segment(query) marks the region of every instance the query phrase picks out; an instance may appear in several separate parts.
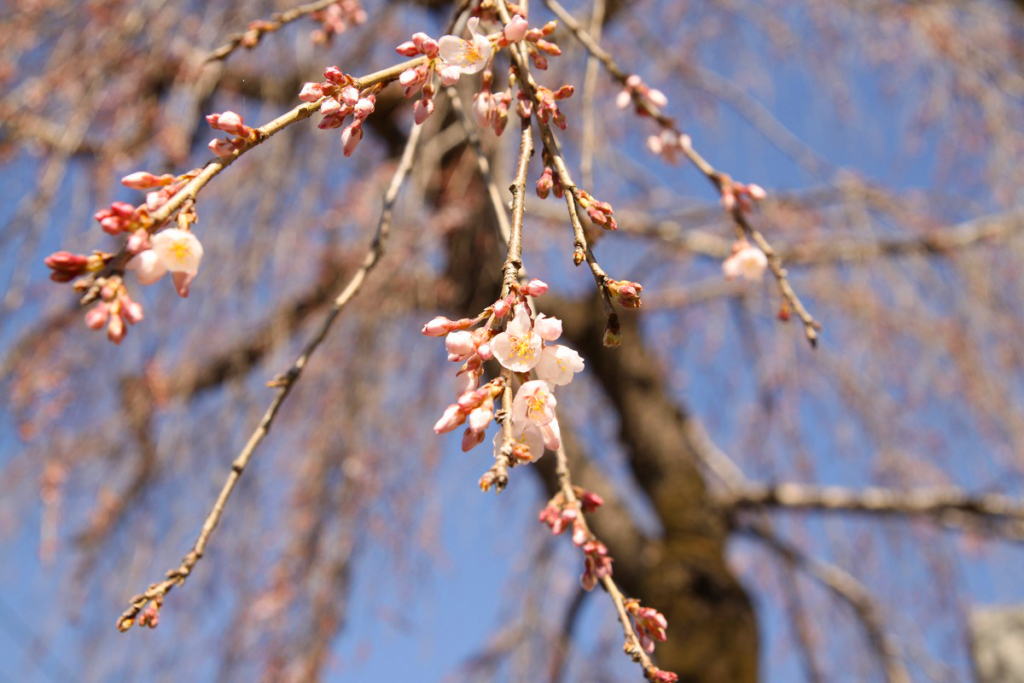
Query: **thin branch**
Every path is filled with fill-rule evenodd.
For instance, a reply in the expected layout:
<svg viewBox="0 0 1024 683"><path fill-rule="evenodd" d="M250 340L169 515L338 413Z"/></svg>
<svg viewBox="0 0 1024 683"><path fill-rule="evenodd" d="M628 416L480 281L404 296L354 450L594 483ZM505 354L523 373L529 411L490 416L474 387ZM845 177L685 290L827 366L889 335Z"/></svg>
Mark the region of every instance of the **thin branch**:
<svg viewBox="0 0 1024 683"><path fill-rule="evenodd" d="M332 5L336 4L338 0L316 0L318 1L297 6L289 10L273 14L269 20L252 22L246 31L229 35L225 43L210 53L203 61L205 63L224 60L238 48L243 46L250 50L256 46L264 34L274 32L286 25L306 16L325 9Z"/></svg>
<svg viewBox="0 0 1024 683"><path fill-rule="evenodd" d="M623 630L625 641L625 649L632 659L641 665L645 676L650 681L655 681L660 670L654 664L642 645L626 609L624 596L611 576L605 576L600 579L602 585L611 598ZM580 504L572 480L564 444L560 444L556 452L556 470L561 492L567 502L578 507ZM585 533L590 538L596 538L586 521L584 513L580 512L577 518Z"/></svg>
<svg viewBox="0 0 1024 683"><path fill-rule="evenodd" d="M751 225L740 201L735 201L731 213L737 225L767 256L769 268L776 279L781 294L789 307L803 323L805 335L811 345L816 347L820 325L807 310L789 283L786 270L782 265L781 259L760 232ZM635 105L640 111L653 119L665 130L671 131L683 142L679 149L695 167L699 169L723 196L733 192L731 178L714 167L694 149L688 138L676 126L674 120L664 114L646 97L634 89L631 93ZM546 4L570 30L578 41L601 62L616 80L625 87L629 75L619 67L610 54L604 50L556 0L543 0Z"/></svg>
<svg viewBox="0 0 1024 683"><path fill-rule="evenodd" d="M599 64L596 56L590 55L587 60L583 89L583 127L580 166L580 173L585 185L589 187L593 185L593 166L595 130L595 102ZM605 0L594 0L590 23L590 32L596 40L600 40L605 14Z"/></svg>
<svg viewBox="0 0 1024 683"><path fill-rule="evenodd" d="M153 602L153 608L157 613L164 597L176 586L183 585L199 560L203 557L207 544L223 513L227 501L256 449L266 436L281 406L300 377L311 356L323 341L341 312L360 290L367 276L380 261L390 229L394 202L405 178L411 169L422 126L413 126L401 159L383 199L383 205L376 231L362 265L336 297L328 314L318 329L307 341L302 351L286 373L277 377L269 384L278 390L259 424L242 450L232 463L231 470L192 548L184 557L180 565L167 573L167 578L151 585L144 593L133 597L130 605L118 620L118 628L123 631L129 629L143 610Z"/></svg>
<svg viewBox="0 0 1024 683"><path fill-rule="evenodd" d="M610 318L615 315L607 285L609 278L598 262L588 242L578 215L576 201L579 191L572 179L549 122L542 121L538 113L537 84L533 78L527 59L520 45L513 44L508 48L517 80L517 86L533 105L534 115L531 120L535 121L543 143L545 155L555 165L555 170L564 189L564 196L574 235L575 253L582 253L588 264L602 297L606 312ZM503 22L507 24L511 19L504 0L497 3L498 12Z"/></svg>
<svg viewBox="0 0 1024 683"><path fill-rule="evenodd" d="M797 548L773 532L768 524L756 521L738 529L751 534L762 541L788 563L806 572L852 608L862 624L869 639L881 659L887 683L910 683L911 679L900 656L899 648L895 642L886 632L882 611L869 592L855 577L837 566L822 562L803 553Z"/></svg>

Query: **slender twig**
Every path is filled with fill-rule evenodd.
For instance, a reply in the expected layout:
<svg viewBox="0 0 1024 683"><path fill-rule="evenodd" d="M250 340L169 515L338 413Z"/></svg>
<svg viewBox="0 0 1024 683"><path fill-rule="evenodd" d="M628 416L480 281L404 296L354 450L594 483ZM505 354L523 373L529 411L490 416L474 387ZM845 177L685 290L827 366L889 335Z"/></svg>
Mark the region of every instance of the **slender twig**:
<svg viewBox="0 0 1024 683"><path fill-rule="evenodd" d="M654 680L654 675L659 671L652 661L642 645L626 609L624 596L611 576L606 576L601 579L602 585L611 598L618 616L626 643L626 650L635 661L640 664L647 680ZM580 503L571 476L565 444L561 442L556 452L556 472L561 492L568 504L579 507ZM580 512L577 519L588 538L597 538L590 529L584 515Z"/></svg>
<svg viewBox="0 0 1024 683"><path fill-rule="evenodd" d="M274 32L286 25L306 16L325 9L339 0L317 0L317 1L297 6L289 10L271 15L269 20L253 22L246 31L230 35L225 43L210 53L203 61L210 62L223 60L240 47L251 49L260 41L264 34Z"/></svg>
<svg viewBox="0 0 1024 683"><path fill-rule="evenodd" d="M464 131L467 140L476 153L478 169L488 192L488 196L494 212L499 235L504 243L508 244L511 238L511 228L506 207L502 201L500 191L494 179L489 160L483 149L481 141L474 122L469 118L457 89L452 85L445 89L448 97Z"/></svg>
<svg viewBox="0 0 1024 683"><path fill-rule="evenodd" d="M593 185L593 167L595 131L595 108L594 104L596 95L598 70L600 65L597 57L591 54L588 58L584 79L582 99L583 125L580 165L580 172L583 183L589 187ZM594 0L590 22L590 33L596 40L600 40L605 14L605 0Z"/></svg>
<svg viewBox="0 0 1024 683"><path fill-rule="evenodd" d="M325 338L341 312L360 290L368 275L380 261L390 229L394 202L401 187L412 166L422 127L414 126L409 136L400 162L384 195L382 210L372 242L361 266L335 298L329 312L317 330L307 341L302 351L287 372L275 378L270 384L278 391L247 443L232 463L231 470L191 549L184 557L179 566L167 572L167 578L151 585L145 592L130 599L130 605L118 620L118 628L123 631L131 627L140 613L151 603L160 604L164 596L176 586L183 585L197 563L203 556L210 537L221 519L227 501L255 451L267 434L281 406L300 377L310 358Z"/></svg>
<svg viewBox="0 0 1024 683"><path fill-rule="evenodd" d="M543 143L545 157L551 161L565 191L565 200L574 235L574 246L577 251L583 253L602 296L602 300L609 316L615 315L607 285L609 278L598 262L587 240L576 206L577 195L579 191L572 179L556 138L549 123L542 120L536 113L538 101L536 95L537 84L532 75L527 58L519 45L511 45L509 50L518 87L534 106L534 121ZM504 0L497 2L497 7L501 20L507 24L511 18Z"/></svg>
<svg viewBox="0 0 1024 683"><path fill-rule="evenodd" d="M781 294L787 305L803 323L805 335L812 346L816 346L820 325L807 310L789 283L787 273L780 259L763 235L752 226L740 203L736 202L731 214L743 234L753 241L766 255L769 267L777 282ZM687 141L679 149L695 167L699 169L723 196L733 181L729 176L717 170L701 155L695 150L689 140L677 127L673 119L667 116L645 96L635 89L630 92L634 103L640 111L654 120L664 129L672 131L679 139ZM615 61L557 0L543 0L546 4L569 29L577 40L596 58L600 61L617 81L624 86L629 76Z"/></svg>

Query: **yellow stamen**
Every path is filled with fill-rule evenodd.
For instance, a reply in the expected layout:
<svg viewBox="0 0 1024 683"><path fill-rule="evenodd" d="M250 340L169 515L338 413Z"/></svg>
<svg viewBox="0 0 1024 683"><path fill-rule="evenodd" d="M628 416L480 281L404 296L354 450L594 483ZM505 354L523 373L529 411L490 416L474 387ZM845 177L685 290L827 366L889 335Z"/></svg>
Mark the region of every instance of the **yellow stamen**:
<svg viewBox="0 0 1024 683"><path fill-rule="evenodd" d="M191 254L191 250L186 240L177 240L170 247L170 249L176 259L180 262L184 262Z"/></svg>

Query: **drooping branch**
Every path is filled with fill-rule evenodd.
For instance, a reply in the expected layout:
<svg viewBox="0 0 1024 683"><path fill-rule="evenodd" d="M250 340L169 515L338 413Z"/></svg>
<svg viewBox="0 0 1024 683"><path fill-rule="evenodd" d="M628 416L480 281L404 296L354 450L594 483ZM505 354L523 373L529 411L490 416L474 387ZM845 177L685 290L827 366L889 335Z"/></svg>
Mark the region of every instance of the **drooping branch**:
<svg viewBox="0 0 1024 683"><path fill-rule="evenodd" d="M267 434L281 406L300 377L311 356L323 341L341 312L360 290L368 274L376 267L384 253L384 248L390 229L393 206L405 178L411 169L422 127L414 126L409 136L404 153L384 197L382 209L376 232L362 265L335 298L329 312L287 372L277 378L270 384L278 390L255 431L251 435L246 445L232 463L231 471L203 525L198 538L179 566L169 571L165 580L153 584L143 593L132 598L131 604L118 620L118 629L125 631L132 626L141 612L144 622L154 625L164 596L176 586L182 585L204 554L206 546L224 511L227 501L255 451Z"/></svg>

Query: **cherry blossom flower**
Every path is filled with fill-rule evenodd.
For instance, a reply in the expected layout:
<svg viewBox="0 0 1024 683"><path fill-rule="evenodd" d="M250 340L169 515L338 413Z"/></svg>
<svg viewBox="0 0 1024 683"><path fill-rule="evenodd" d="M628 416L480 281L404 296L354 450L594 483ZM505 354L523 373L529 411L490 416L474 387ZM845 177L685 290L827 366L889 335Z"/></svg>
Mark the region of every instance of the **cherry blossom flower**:
<svg viewBox="0 0 1024 683"><path fill-rule="evenodd" d="M197 274L203 254L203 247L193 233L175 228L170 228L162 231L151 237L152 250L156 255L159 264L172 273L176 290L183 297L187 297L190 284Z"/></svg>
<svg viewBox="0 0 1024 683"><path fill-rule="evenodd" d="M161 262L155 251L151 249L147 249L138 254L128 262L127 269L135 272L140 283L144 285L149 285L154 283L166 274L167 269Z"/></svg>
<svg viewBox="0 0 1024 683"><path fill-rule="evenodd" d="M553 386L562 386L568 384L572 381L574 374L583 371L584 362L581 356L575 351L563 345L553 345L544 347L540 360L535 368L538 378L547 382Z"/></svg>
<svg viewBox="0 0 1024 683"><path fill-rule="evenodd" d="M492 45L486 35L478 31L479 18L474 17L469 20L467 25L472 35L472 40L465 40L456 36L450 35L443 36L438 42L440 58L447 65L438 72L444 82L447 70L448 78L453 74L472 74L481 71L492 56ZM447 67L455 67L455 71L450 71Z"/></svg>
<svg viewBox="0 0 1024 683"><path fill-rule="evenodd" d="M513 320L508 323L505 331L495 336L491 343L491 347L494 355L502 366L516 372L527 372L535 367L540 359L542 344L542 338L533 332L529 313L526 307L521 304L516 306L516 312Z"/></svg>
<svg viewBox="0 0 1024 683"><path fill-rule="evenodd" d="M556 450L560 443L560 430L555 413L557 402L547 382L543 380L533 380L523 384L518 391L513 401L512 410L513 426L518 426L525 431L528 423L538 428L545 446L549 449Z"/></svg>
<svg viewBox="0 0 1024 683"><path fill-rule="evenodd" d="M562 322L558 318L550 317L540 312L538 315L534 324L534 330L536 334L546 341L555 341L562 333Z"/></svg>
<svg viewBox="0 0 1024 683"><path fill-rule="evenodd" d="M767 266L767 259L764 252L744 241L737 241L733 246L733 254L723 262L722 267L725 277L730 280L741 277L751 281L760 281Z"/></svg>

